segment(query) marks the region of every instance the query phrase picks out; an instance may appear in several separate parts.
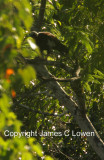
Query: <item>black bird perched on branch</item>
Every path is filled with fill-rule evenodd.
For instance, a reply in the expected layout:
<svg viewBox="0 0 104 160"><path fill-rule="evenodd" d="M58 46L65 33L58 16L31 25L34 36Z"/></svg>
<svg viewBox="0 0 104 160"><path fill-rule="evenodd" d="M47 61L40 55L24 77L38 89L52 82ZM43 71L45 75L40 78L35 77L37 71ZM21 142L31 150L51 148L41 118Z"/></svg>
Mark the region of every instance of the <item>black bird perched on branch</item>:
<svg viewBox="0 0 104 160"><path fill-rule="evenodd" d="M40 48L41 52L44 52L42 51L47 50L47 51L49 54L51 50L56 50L60 52L61 53L68 53L68 48L60 42L61 41L56 38L58 37L55 37L52 33L48 32L39 32L33 31L28 35L34 39L38 47Z"/></svg>

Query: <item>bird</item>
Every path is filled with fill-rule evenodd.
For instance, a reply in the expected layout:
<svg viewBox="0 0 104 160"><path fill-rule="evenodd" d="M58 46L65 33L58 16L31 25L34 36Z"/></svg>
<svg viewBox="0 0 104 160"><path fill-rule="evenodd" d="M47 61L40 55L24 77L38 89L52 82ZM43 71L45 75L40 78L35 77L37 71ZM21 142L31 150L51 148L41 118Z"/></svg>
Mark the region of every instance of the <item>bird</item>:
<svg viewBox="0 0 104 160"><path fill-rule="evenodd" d="M67 47L63 44L62 44L58 38L51 33L49 32L39 32L33 31L28 35L31 37L35 40L36 44L40 49L41 53L42 52L45 50L48 52L46 53L50 53L52 50L56 50L60 52L61 53L68 53L68 47Z"/></svg>

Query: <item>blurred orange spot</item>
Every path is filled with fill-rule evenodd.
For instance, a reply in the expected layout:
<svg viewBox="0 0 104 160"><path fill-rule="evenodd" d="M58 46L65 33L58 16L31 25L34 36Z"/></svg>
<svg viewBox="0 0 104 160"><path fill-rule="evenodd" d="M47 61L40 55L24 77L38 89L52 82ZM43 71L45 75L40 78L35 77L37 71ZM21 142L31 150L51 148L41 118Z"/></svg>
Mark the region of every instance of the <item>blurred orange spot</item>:
<svg viewBox="0 0 104 160"><path fill-rule="evenodd" d="M16 94L15 90L12 90L11 93L13 98L17 97L16 96Z"/></svg>
<svg viewBox="0 0 104 160"><path fill-rule="evenodd" d="M7 75L11 76L9 75L14 74L14 70L12 69L7 69L6 71L6 75Z"/></svg>
<svg viewBox="0 0 104 160"><path fill-rule="evenodd" d="M7 79L11 76L9 75L13 75L14 74L14 70L12 69L7 69L6 72L6 79Z"/></svg>

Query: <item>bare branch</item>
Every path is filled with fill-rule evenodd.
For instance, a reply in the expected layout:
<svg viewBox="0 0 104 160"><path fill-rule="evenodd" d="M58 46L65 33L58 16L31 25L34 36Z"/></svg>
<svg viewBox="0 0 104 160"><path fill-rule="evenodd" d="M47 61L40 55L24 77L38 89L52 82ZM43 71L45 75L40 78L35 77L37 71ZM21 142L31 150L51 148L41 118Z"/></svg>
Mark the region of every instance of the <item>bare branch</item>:
<svg viewBox="0 0 104 160"><path fill-rule="evenodd" d="M65 82L70 82L75 81L79 79L81 78L79 77L75 77L69 78L63 79L65 78L56 78L56 77L45 79L47 78L42 77L43 80L48 81L52 81Z"/></svg>
<svg viewBox="0 0 104 160"><path fill-rule="evenodd" d="M25 59L25 62L26 60L28 64L37 64L46 65L59 67L63 69L69 73L72 73L73 71L74 70L70 67L61 62L53 61L48 61L45 59L38 57L34 58L36 59Z"/></svg>
<svg viewBox="0 0 104 160"><path fill-rule="evenodd" d="M68 156L61 151L55 143L53 145L55 146L59 153L66 157L67 159L68 160L74 160L74 159Z"/></svg>
<svg viewBox="0 0 104 160"><path fill-rule="evenodd" d="M64 113L59 114L53 113L43 112L36 110L35 110L31 108L26 105L18 103L19 102L15 100L14 106L18 106L17 105L30 111L34 112L36 114L37 113L41 114L45 116L52 116L59 117L63 116L69 112L67 111L62 112ZM35 108L37 107L32 107Z"/></svg>

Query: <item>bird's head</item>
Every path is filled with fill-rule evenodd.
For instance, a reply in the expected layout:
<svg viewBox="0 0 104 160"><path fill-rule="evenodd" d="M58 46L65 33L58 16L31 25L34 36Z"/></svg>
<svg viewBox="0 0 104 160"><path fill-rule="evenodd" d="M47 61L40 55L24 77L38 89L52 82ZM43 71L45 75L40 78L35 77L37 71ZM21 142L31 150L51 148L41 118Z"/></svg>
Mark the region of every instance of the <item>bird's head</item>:
<svg viewBox="0 0 104 160"><path fill-rule="evenodd" d="M38 33L36 31L32 31L28 36L28 37L32 37L33 39L37 39L38 35Z"/></svg>
<svg viewBox="0 0 104 160"><path fill-rule="evenodd" d="M24 39L28 39L26 38L31 37L36 40L38 36L38 33L35 31L33 31L31 32L27 34L26 34Z"/></svg>

